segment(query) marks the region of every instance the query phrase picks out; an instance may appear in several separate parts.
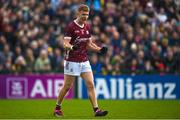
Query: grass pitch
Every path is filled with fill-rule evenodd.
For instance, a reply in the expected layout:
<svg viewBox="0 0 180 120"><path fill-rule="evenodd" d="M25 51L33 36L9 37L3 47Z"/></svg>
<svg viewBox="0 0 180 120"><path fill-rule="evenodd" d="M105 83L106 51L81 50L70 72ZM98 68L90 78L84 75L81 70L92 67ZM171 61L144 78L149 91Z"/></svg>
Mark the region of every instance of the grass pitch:
<svg viewBox="0 0 180 120"><path fill-rule="evenodd" d="M102 119L170 119L180 118L180 101L178 100L100 100L98 101L100 108L110 111L109 112L109 113L106 117L102 117ZM53 115L53 111L55 106L56 100L2 100L1 98L0 103L0 119L56 119ZM62 107L64 114L64 115L61 119L101 119L101 118L94 117L93 114L91 106L89 100L82 100L74 99L72 100L65 100L63 103L63 107Z"/></svg>

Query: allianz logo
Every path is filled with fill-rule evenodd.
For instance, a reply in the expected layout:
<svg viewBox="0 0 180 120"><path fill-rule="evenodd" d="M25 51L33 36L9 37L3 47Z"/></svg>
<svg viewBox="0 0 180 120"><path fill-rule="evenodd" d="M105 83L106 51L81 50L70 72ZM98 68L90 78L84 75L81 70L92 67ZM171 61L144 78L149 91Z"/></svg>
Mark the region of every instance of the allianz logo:
<svg viewBox="0 0 180 120"><path fill-rule="evenodd" d="M176 99L175 88L176 90L176 83L170 82L165 83L157 82L150 82L152 81L146 82L139 82L133 83L133 79L131 78L123 79L125 78L112 78L108 81L104 78L96 78L95 81L96 81L95 88L96 92L96 96L99 97L106 99Z"/></svg>

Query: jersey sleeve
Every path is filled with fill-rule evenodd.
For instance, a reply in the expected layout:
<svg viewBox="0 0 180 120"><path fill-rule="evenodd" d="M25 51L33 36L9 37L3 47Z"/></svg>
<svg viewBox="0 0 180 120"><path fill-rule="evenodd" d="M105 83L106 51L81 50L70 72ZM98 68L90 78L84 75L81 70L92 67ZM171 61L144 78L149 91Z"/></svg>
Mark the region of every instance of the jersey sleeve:
<svg viewBox="0 0 180 120"><path fill-rule="evenodd" d="M65 33L64 37L72 37L73 35L73 30L70 24L65 28Z"/></svg>

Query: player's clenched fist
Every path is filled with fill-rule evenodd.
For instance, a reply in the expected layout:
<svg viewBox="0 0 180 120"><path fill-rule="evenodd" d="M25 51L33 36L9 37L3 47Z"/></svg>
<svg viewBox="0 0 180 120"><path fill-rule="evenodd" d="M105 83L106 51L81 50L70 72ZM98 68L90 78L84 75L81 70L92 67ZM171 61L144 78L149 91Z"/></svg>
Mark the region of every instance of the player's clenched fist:
<svg viewBox="0 0 180 120"><path fill-rule="evenodd" d="M100 50L100 54L103 55L107 54L108 48L106 47L102 47Z"/></svg>

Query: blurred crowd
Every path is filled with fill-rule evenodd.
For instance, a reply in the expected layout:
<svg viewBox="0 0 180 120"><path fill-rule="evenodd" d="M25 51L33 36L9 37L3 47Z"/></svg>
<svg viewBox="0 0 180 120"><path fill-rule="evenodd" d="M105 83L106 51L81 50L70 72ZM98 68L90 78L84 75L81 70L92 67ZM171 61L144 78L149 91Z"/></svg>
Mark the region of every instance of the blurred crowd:
<svg viewBox="0 0 180 120"><path fill-rule="evenodd" d="M91 25L93 41L100 46L107 46L109 50L107 55L101 57L98 53L89 52L89 57L94 74L112 75L131 74L131 75L142 74L180 74L180 0L0 0L0 73L42 73L46 72L51 73L63 73L63 44L64 30L67 24L74 19L76 14L75 11L80 3L86 3L91 9L88 22Z"/></svg>

